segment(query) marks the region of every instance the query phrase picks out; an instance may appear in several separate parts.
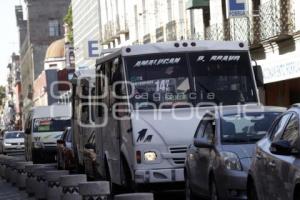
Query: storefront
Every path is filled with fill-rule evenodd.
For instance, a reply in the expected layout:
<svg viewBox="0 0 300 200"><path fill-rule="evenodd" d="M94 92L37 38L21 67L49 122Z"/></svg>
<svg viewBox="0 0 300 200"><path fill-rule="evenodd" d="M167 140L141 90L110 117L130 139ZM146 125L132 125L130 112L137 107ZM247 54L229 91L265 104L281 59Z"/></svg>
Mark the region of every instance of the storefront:
<svg viewBox="0 0 300 200"><path fill-rule="evenodd" d="M289 107L291 105L295 103L300 103L300 52L294 51L283 55L272 56L272 59L267 59L258 63L262 65L264 77L265 89L265 105L273 105Z"/></svg>

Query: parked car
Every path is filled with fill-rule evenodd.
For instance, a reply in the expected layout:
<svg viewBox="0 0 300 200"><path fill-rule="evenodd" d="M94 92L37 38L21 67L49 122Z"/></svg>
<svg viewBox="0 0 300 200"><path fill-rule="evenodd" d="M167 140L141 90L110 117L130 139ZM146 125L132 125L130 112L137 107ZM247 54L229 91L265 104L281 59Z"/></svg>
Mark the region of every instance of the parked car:
<svg viewBox="0 0 300 200"><path fill-rule="evenodd" d="M24 132L20 131L4 131L2 137L0 137L0 152L4 154L11 153L17 153L24 152L25 147L24 146Z"/></svg>
<svg viewBox="0 0 300 200"><path fill-rule="evenodd" d="M247 173L250 166L252 156L256 142L265 136L273 121L280 114L286 110L284 108L276 107L264 107L263 110L258 107L254 107L244 112L240 112L238 106L233 106L229 107L225 107L215 110L209 110L200 121L194 137L194 144L188 148L185 166L186 190L186 200L197 199L197 196L209 197L212 199L246 199L247 195L246 191L247 187Z"/></svg>
<svg viewBox="0 0 300 200"><path fill-rule="evenodd" d="M72 149L72 129L71 127L67 127L64 131L61 137L61 139L57 140L57 160L58 168L61 169L67 170L71 170L75 169L76 165L74 155L74 153Z"/></svg>
<svg viewBox="0 0 300 200"><path fill-rule="evenodd" d="M268 135L262 140L257 143L255 153L251 167L249 171L248 182L248 195L249 199L254 200L260 199L263 200L267 199L278 200L300 200L300 134L299 130L300 124L300 104L299 104L292 107L278 118L274 123L271 128Z"/></svg>

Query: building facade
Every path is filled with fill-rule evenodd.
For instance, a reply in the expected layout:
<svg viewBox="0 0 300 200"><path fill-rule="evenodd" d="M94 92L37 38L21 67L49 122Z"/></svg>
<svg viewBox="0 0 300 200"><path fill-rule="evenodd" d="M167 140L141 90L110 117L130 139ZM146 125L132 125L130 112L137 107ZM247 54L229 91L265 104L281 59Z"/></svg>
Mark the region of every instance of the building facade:
<svg viewBox="0 0 300 200"><path fill-rule="evenodd" d="M22 121L21 116L22 116L21 93L21 89L20 68L20 57L14 53L11 56L11 57L10 61L7 67L8 69L7 81L6 90L6 96L4 104L4 110L3 117L4 123L6 128L11 129L21 129Z"/></svg>
<svg viewBox="0 0 300 200"><path fill-rule="evenodd" d="M262 102L268 105L275 105L288 106L299 101L300 84L300 62L299 58L300 52L299 40L300 26L300 2L296 0L180 0L133 0L129 1L121 0L106 0L90 1L72 0L73 9L76 58L76 68L83 66L94 67L94 61L88 64L84 64L90 56L84 57L91 54L94 59L99 56L97 41L101 43L100 48L112 48L130 44L143 44L151 42L158 42L187 39L212 40L232 40L247 41L250 47L253 61L262 66L265 82L265 86L261 90Z"/></svg>
<svg viewBox="0 0 300 200"><path fill-rule="evenodd" d="M71 90L69 82L72 78L74 73L74 67L73 62L70 58L70 54L73 48L66 43L65 38L53 42L48 48L46 52L44 64L44 70L40 74L35 80L33 84L33 102L34 106L46 106L59 103L61 99L61 97L67 93Z"/></svg>
<svg viewBox="0 0 300 200"><path fill-rule="evenodd" d="M63 20L67 12L67 10L70 4L70 0L38 0L40 1L32 0L25 0L27 15L27 19L24 20L22 6L16 6L16 11L17 25L19 29L20 41L20 54L21 76L22 92L23 106L25 114L30 109L33 104L33 83L39 76L44 69L44 63L46 51L49 45L54 41L63 37L64 35L64 24Z"/></svg>
<svg viewBox="0 0 300 200"><path fill-rule="evenodd" d="M201 9L195 10L189 10L186 0L167 0L163 1L159 0L133 0L129 1L123 0L97 0L92 1L86 0L72 0L73 16L74 45L75 53L75 63L76 69L85 68L91 68L95 67L95 61L99 56L100 49L113 48L133 44L141 44L153 42L159 42L186 39L190 39L203 34L203 28L204 24L202 15L203 11ZM99 41L101 45L99 46Z"/></svg>

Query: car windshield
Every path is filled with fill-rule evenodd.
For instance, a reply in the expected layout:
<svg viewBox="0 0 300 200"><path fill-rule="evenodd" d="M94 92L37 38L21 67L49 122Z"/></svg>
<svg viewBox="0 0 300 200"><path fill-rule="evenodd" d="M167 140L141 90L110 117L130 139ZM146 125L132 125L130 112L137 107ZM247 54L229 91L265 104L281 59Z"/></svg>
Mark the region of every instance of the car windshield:
<svg viewBox="0 0 300 200"><path fill-rule="evenodd" d="M237 115L236 114L232 115L226 115L222 117L221 122L221 142L224 144L253 143L255 143L259 140L263 138L266 134L272 123L275 119L280 113L278 112L265 112L263 113L248 113Z"/></svg>
<svg viewBox="0 0 300 200"><path fill-rule="evenodd" d="M24 138L24 133L22 132L9 132L5 134L5 139L15 139Z"/></svg>
<svg viewBox="0 0 300 200"><path fill-rule="evenodd" d="M67 126L68 128L71 124L71 122L70 118L63 118L59 117L57 118L38 118L34 120L34 124L33 129L34 132L51 132L60 131L64 131Z"/></svg>

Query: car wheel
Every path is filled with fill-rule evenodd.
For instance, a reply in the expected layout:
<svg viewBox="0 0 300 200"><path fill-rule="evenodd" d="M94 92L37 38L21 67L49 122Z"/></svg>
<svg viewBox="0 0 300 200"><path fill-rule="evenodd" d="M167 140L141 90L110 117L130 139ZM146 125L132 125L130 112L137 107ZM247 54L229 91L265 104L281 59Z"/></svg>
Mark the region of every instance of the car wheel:
<svg viewBox="0 0 300 200"><path fill-rule="evenodd" d="M187 177L186 179L185 184L185 194L186 198L184 199L189 200L196 200L196 199L193 193L191 188L190 181Z"/></svg>
<svg viewBox="0 0 300 200"><path fill-rule="evenodd" d="M258 200L258 198L256 188L254 183L252 182L251 182L248 189L248 199L251 200Z"/></svg>
<svg viewBox="0 0 300 200"><path fill-rule="evenodd" d="M219 200L219 197L217 189L216 183L214 179L212 179L210 183L210 199L213 200Z"/></svg>

